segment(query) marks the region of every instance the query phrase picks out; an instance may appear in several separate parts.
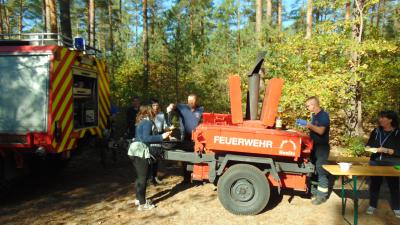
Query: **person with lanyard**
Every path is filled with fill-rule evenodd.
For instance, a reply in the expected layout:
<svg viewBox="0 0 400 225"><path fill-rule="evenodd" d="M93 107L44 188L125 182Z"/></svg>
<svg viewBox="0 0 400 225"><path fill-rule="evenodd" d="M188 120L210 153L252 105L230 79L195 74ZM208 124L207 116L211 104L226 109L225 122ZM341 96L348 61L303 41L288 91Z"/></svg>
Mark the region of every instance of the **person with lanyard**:
<svg viewBox="0 0 400 225"><path fill-rule="evenodd" d="M393 111L380 111L378 119L378 127L373 130L366 145L366 148L377 148L376 152L370 155L370 165L377 166L391 166L400 165L400 139L399 122L397 113ZM400 206L399 202L400 200L399 177L385 177L387 183L391 194L391 206L394 213L397 218L400 218ZM384 177L374 176L370 178L370 185L369 189L370 197L369 206L367 209L366 214L373 215L377 207L379 196L380 187Z"/></svg>
<svg viewBox="0 0 400 225"><path fill-rule="evenodd" d="M316 173L318 181L317 189L313 184L310 191L313 195L312 205L319 205L327 201L328 195L329 173L321 166L327 163L330 151L329 138L330 127L330 123L329 114L320 107L320 103L318 98L314 96L311 97L306 100L306 106L309 111L312 112L312 119L311 123L306 123L304 126L310 130L310 136L313 141L313 147L311 159L316 168Z"/></svg>

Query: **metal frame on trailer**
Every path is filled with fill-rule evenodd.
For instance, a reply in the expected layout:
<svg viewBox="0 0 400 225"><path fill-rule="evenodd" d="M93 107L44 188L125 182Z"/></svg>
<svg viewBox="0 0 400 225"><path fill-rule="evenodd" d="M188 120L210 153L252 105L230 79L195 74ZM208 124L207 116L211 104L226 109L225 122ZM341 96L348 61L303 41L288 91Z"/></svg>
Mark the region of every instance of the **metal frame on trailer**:
<svg viewBox="0 0 400 225"><path fill-rule="evenodd" d="M282 172L296 174L310 174L315 172L315 166L311 163L292 163L275 161L271 158L250 156L227 154L223 156L219 156L214 154L204 154L193 152L188 152L178 149L174 149L172 150L165 150L163 157L166 160L187 162L195 164L207 163L209 168L209 181L214 182L217 177L222 175L227 166L229 162L241 163L269 165L269 168L265 168L263 171L265 174L270 173L275 180L280 184L280 178L278 173Z"/></svg>

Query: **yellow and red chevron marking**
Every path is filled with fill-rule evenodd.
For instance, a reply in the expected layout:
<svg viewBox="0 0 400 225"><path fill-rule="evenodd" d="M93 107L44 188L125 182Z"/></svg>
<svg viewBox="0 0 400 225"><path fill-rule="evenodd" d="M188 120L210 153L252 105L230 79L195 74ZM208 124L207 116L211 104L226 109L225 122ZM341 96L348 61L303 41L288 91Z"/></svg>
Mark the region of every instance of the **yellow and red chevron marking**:
<svg viewBox="0 0 400 225"><path fill-rule="evenodd" d="M53 68L51 72L50 85L50 111L49 116L51 121L50 128L51 126L50 133L52 137L52 147L55 152L60 152L74 148L78 139L83 138L88 130L93 135L102 136L102 131L107 125L108 120L107 119L110 114L110 91L109 80L106 73L105 63L95 58L98 75L98 89L99 101L98 105L99 111L99 124L97 127L89 128L85 128L79 131L74 131L73 124L73 96L72 92L73 84L72 65L80 67L83 66L76 60L80 53L60 47L54 52L57 56L53 63ZM54 137L55 131L55 124L57 121L61 129L61 139L57 142Z"/></svg>
<svg viewBox="0 0 400 225"><path fill-rule="evenodd" d="M104 129L107 125L107 119L110 114L111 105L110 102L110 89L108 75L107 77L105 65L103 61L96 59L96 63L98 72L99 96L99 113L100 117L98 131L99 132Z"/></svg>
<svg viewBox="0 0 400 225"><path fill-rule="evenodd" d="M52 124L51 129L51 134L55 134L55 122L57 122L61 128L61 139L58 143L53 136L52 145L53 149L57 152L61 152L72 148L74 144L70 136L73 129L73 100L72 91L73 81L71 68L75 61L78 54L77 52L69 50L61 47L57 50L59 55L59 61L55 59L50 81L50 91L51 113Z"/></svg>

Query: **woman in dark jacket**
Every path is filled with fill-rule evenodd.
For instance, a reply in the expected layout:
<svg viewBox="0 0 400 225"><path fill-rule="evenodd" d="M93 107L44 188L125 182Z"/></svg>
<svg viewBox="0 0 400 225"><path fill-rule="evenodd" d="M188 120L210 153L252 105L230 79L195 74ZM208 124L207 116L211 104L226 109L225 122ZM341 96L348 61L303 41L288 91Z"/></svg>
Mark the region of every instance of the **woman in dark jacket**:
<svg viewBox="0 0 400 225"><path fill-rule="evenodd" d="M152 106L141 106L139 110L138 114L136 118L136 124L135 141L138 141L144 143L149 147L151 143L160 143L164 139L170 136L170 132L166 132L160 135L152 135L152 128L153 124L152 120L155 116L151 107ZM136 198L135 203L138 207L139 211L147 210L151 210L155 207L152 203L145 198L146 190L147 178L149 170L149 160L143 157L132 156L134 166L136 171L137 177L135 182L136 190Z"/></svg>
<svg viewBox="0 0 400 225"><path fill-rule="evenodd" d="M400 134L398 117L395 111L382 111L379 115L379 126L373 130L368 140L367 147L377 148L377 152L372 154L370 160L370 165L379 166L389 166L400 165ZM400 218L400 207L399 203L400 199L399 181L399 177L385 177L387 183L389 187L391 195L391 206L396 217ZM379 196L379 192L383 179L381 176L372 176L370 184L370 199L369 206L366 213L372 215L377 207Z"/></svg>

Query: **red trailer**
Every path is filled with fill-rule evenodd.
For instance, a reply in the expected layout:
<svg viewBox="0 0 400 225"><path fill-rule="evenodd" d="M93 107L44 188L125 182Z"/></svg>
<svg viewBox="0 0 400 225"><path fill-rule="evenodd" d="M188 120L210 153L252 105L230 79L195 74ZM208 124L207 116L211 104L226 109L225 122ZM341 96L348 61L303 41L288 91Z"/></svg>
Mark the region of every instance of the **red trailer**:
<svg viewBox="0 0 400 225"><path fill-rule="evenodd" d="M279 189L286 188L308 192L308 179L314 171L314 166L309 160L312 148L312 141L309 136L294 130L285 130L275 129L275 121L283 83L282 79L274 78L270 80L266 88L261 115L257 116L258 91L252 83L258 86L259 80L258 73L264 58L257 62L254 70L249 75L249 86L248 105L251 119L243 119L241 98L240 79L239 75L229 77L230 92L231 114L204 113L202 123L192 132L192 139L195 143L194 152L185 152L178 150L165 150L165 159L170 160L186 161L192 164L192 179L212 182L218 186L218 196L223 206L232 213L242 215L256 214L262 211L268 203L270 197L271 185Z"/></svg>

